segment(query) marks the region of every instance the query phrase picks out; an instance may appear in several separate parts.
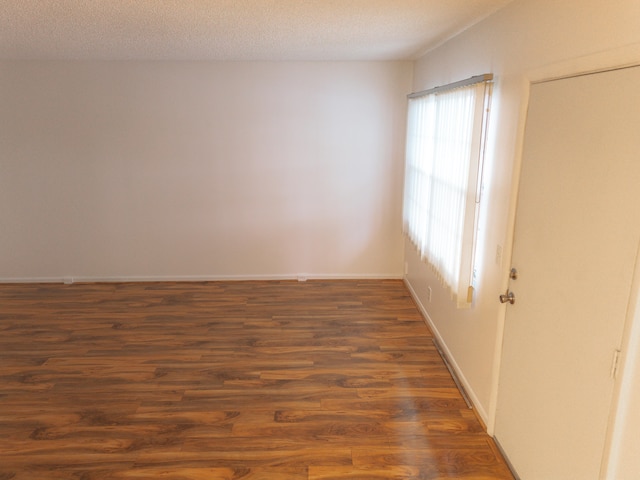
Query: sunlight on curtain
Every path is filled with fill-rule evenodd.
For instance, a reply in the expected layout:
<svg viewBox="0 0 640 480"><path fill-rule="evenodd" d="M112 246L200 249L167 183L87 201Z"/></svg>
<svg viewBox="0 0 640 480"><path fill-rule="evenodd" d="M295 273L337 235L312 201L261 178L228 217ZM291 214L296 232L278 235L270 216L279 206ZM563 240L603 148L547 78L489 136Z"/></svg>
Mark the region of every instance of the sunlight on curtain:
<svg viewBox="0 0 640 480"><path fill-rule="evenodd" d="M432 268L442 283L449 288L459 307L469 306L473 272L473 262L478 175L482 146L483 122L485 115L485 82L477 84L409 99L404 204L404 230L418 250L421 256Z"/></svg>

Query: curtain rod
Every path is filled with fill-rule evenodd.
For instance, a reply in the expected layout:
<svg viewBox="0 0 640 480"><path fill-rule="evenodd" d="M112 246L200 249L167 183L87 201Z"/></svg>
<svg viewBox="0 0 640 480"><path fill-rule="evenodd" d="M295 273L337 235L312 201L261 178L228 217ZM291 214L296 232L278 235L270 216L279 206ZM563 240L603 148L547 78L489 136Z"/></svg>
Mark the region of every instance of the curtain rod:
<svg viewBox="0 0 640 480"><path fill-rule="evenodd" d="M411 99L453 89L468 86L479 83L493 80L493 74L482 74L484 75L479 75L445 85L441 86L437 86L430 89L408 94L407 98Z"/></svg>

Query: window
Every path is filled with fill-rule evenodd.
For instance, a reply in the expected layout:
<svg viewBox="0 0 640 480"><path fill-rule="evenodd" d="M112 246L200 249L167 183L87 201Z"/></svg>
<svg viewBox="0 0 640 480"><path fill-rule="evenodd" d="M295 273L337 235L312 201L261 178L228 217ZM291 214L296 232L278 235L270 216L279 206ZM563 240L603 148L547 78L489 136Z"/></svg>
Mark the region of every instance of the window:
<svg viewBox="0 0 640 480"><path fill-rule="evenodd" d="M403 223L404 231L418 250L420 257L429 264L444 286L448 288L458 307L468 307L472 301L474 248L475 244L477 212L479 200L482 157L491 89L492 75L482 75L447 86L409 95Z"/></svg>

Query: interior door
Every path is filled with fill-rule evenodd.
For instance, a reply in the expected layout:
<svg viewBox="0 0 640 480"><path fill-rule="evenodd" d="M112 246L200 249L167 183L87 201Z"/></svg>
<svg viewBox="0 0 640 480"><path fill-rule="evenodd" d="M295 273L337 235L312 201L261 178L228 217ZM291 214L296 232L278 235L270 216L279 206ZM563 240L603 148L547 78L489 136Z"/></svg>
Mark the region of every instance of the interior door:
<svg viewBox="0 0 640 480"><path fill-rule="evenodd" d="M532 85L526 128L512 261L519 275L509 283L516 302L507 308L496 417L495 435L522 480L587 480L599 477L613 388L612 365L615 350L620 346L640 232L640 66Z"/></svg>

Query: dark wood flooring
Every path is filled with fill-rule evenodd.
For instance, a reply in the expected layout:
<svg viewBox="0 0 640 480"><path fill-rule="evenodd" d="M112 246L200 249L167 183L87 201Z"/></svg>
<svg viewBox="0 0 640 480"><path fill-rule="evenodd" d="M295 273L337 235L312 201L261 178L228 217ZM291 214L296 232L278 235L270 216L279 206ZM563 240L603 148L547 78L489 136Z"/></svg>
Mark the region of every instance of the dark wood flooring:
<svg viewBox="0 0 640 480"><path fill-rule="evenodd" d="M247 282L0 285L0 480L13 479L142 479L314 479L512 479L506 465L472 411L467 408L432 343L431 336L402 281L312 281L306 282Z"/></svg>

